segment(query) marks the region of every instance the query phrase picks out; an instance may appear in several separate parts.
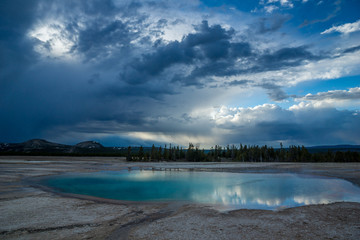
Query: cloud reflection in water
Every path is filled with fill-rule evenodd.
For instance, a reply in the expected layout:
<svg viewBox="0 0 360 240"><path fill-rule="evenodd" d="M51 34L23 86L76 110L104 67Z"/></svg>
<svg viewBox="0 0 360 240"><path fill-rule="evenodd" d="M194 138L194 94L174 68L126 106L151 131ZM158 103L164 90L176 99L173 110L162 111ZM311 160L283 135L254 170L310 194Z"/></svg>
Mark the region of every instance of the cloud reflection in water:
<svg viewBox="0 0 360 240"><path fill-rule="evenodd" d="M243 173L205 172L171 171L136 171L106 172L92 173L73 176L68 175L55 178L50 178L44 183L63 192L90 195L105 198L134 201L189 201L201 203L221 205L224 209L274 209L312 204L324 204L333 202L346 201L360 202L360 188L344 180L340 179L294 174L265 174Z"/></svg>

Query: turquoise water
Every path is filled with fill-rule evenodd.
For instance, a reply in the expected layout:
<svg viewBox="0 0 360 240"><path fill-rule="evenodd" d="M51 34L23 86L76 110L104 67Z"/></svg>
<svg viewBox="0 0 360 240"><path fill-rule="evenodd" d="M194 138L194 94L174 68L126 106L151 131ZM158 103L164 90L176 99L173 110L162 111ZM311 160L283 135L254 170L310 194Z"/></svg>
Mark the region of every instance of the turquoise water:
<svg viewBox="0 0 360 240"><path fill-rule="evenodd" d="M80 194L112 199L132 201L186 201L216 205L226 209L274 209L299 206L311 204L319 204L345 201L360 202L360 188L347 181L341 179L295 174L275 174L241 173L209 172L175 171L154 171L146 170L136 171L101 172L82 174L56 176L43 180L43 184L53 188L60 192Z"/></svg>

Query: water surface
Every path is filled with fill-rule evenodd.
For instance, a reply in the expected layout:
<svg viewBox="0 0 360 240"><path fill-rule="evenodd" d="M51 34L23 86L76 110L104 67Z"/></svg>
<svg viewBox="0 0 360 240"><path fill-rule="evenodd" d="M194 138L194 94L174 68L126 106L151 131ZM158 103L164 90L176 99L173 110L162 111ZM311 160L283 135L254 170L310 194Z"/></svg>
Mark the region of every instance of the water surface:
<svg viewBox="0 0 360 240"><path fill-rule="evenodd" d="M133 171L103 172L56 176L43 180L43 184L51 187L61 192L89 195L103 198L132 201L186 201L217 205L227 209L274 209L299 206L311 204L321 204L344 201L360 202L360 188L347 181L341 179L295 174L232 173L220 172L165 171L164 171L137 170Z"/></svg>

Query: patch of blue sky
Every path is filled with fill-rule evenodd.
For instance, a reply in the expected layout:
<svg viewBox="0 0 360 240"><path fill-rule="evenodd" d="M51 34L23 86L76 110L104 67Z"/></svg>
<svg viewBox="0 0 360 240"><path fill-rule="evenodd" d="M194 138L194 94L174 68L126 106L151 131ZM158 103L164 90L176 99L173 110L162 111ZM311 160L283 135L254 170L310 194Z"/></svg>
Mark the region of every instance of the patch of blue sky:
<svg viewBox="0 0 360 240"><path fill-rule="evenodd" d="M248 1L230 0L201 0L201 1L205 6L210 7L218 7L225 6L232 7L240 11L249 12L256 8L258 6L259 2L257 1Z"/></svg>
<svg viewBox="0 0 360 240"><path fill-rule="evenodd" d="M284 89L287 94L292 95L298 95L300 96L305 95L309 93L312 94L316 94L320 92L326 92L336 90L348 90L349 88L360 87L360 75L355 75L357 76L352 76L344 77L336 79L328 80L317 80L301 82L295 86L286 88Z"/></svg>

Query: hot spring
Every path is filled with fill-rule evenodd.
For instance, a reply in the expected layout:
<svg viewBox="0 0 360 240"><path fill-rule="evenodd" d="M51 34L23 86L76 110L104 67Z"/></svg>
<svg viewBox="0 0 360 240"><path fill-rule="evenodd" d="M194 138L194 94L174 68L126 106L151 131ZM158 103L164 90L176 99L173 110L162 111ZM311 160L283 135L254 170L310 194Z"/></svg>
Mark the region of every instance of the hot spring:
<svg viewBox="0 0 360 240"><path fill-rule="evenodd" d="M103 198L130 201L145 202L179 201L215 205L229 210L236 209L266 209L270 210L314 204L324 204L343 201L360 202L360 188L347 181L341 179L307 175L284 173L269 174L265 173L238 173L216 172L174 171L164 171L138 170L128 171L123 170L116 172L102 172L71 174L53 176L42 180L42 184L52 188L59 192L87 195Z"/></svg>

